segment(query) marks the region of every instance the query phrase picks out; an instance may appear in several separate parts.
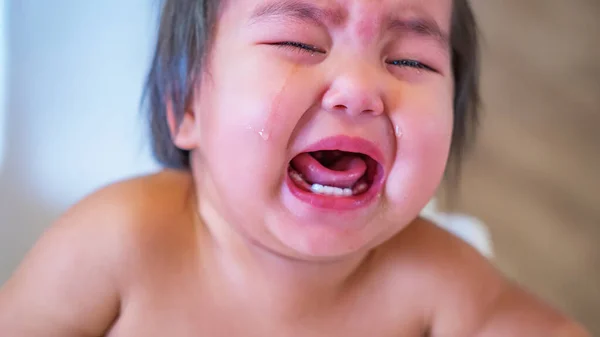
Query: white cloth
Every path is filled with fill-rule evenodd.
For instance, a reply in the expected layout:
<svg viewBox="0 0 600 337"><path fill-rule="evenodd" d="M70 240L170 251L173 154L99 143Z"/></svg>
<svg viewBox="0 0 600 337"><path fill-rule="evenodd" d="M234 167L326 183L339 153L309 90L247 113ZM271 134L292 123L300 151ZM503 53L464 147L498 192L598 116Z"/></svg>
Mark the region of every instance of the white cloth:
<svg viewBox="0 0 600 337"><path fill-rule="evenodd" d="M483 255L488 258L493 258L493 246L490 233L485 224L476 218L465 214L455 213L442 213L438 209L434 198L422 211L420 216L431 221L440 227L452 233L474 247Z"/></svg>

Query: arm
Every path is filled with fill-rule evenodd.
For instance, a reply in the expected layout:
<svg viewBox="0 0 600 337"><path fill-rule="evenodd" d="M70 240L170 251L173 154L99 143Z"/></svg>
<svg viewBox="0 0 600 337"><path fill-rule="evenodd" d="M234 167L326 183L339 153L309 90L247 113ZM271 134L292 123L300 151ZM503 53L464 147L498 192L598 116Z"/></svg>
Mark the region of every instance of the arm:
<svg viewBox="0 0 600 337"><path fill-rule="evenodd" d="M0 290L0 336L13 337L33 337L44 336L79 337L103 335L118 315L119 307L118 280L115 276L115 267L118 257L118 232L113 229L117 226L107 224L111 206L102 194L83 202L76 206L46 232L29 253L12 277Z"/></svg>

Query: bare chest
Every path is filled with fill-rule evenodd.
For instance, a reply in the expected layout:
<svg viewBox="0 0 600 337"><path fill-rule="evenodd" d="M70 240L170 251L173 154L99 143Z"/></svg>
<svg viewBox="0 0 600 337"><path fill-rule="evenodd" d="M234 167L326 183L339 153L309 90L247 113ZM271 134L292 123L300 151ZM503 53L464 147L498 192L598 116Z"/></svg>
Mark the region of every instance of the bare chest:
<svg viewBox="0 0 600 337"><path fill-rule="evenodd" d="M121 314L107 336L112 337L146 336L209 337L251 337L255 336L308 337L344 336L351 337L424 337L422 321L408 312L404 317L394 317L386 312L367 307L359 307L343 310L343 314L336 312L329 314L325 311L320 310L313 315L306 315L302 317L283 319L272 314L254 310L250 306L243 308L235 308L213 296L207 298L183 292L166 291L145 297L131 298L128 303L124 303Z"/></svg>

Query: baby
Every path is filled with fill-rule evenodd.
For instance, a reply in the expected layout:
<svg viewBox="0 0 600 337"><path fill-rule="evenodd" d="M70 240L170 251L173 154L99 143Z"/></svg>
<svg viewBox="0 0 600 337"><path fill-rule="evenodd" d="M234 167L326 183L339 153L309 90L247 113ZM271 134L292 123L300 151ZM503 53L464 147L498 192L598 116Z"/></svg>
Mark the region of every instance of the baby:
<svg viewBox="0 0 600 337"><path fill-rule="evenodd" d="M45 233L0 292L0 337L261 336L449 337L588 336L582 328L500 275L487 260L460 239L418 216L445 176L454 177L477 118L478 63L475 22L467 0L166 0L163 6L157 45L146 88L153 149L164 170L156 174L119 182L93 193L69 210Z"/></svg>

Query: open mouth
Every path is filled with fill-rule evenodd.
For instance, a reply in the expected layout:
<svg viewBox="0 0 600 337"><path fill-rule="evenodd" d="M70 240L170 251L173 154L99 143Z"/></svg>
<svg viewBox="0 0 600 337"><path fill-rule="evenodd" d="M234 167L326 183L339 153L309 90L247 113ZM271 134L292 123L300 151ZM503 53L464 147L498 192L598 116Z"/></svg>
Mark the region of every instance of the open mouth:
<svg viewBox="0 0 600 337"><path fill-rule="evenodd" d="M347 152L336 150L324 150L307 153L303 153L295 157L290 164L289 169L289 174L295 184L300 188L307 192L337 197L344 197L357 196L366 192L373 184L377 171L378 163L373 159L367 155L358 153Z"/></svg>
<svg viewBox="0 0 600 337"><path fill-rule="evenodd" d="M293 194L302 200L312 205L325 208L352 209L363 206L375 197L381 189L383 184L383 167L378 161L368 154L360 152L353 152L336 149L334 150L320 150L301 153L292 159L288 168L288 185Z"/></svg>

